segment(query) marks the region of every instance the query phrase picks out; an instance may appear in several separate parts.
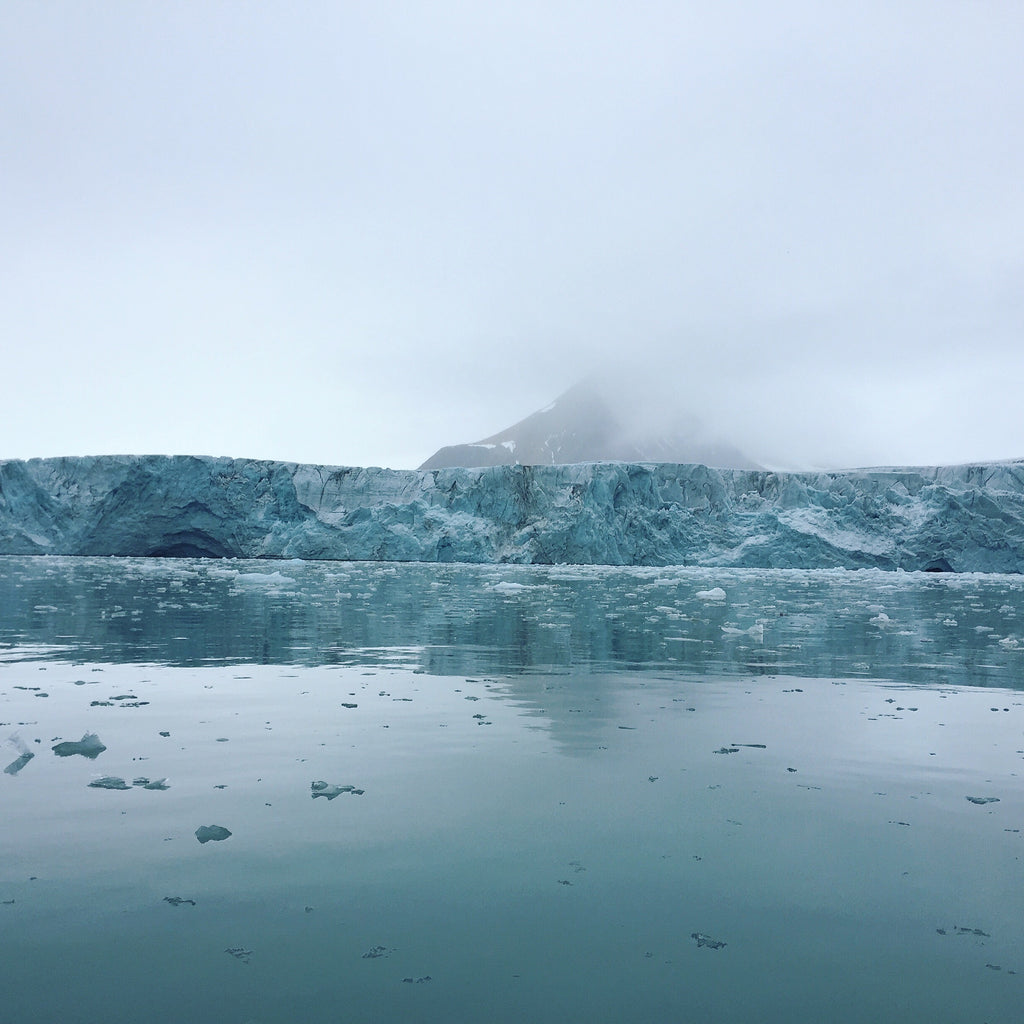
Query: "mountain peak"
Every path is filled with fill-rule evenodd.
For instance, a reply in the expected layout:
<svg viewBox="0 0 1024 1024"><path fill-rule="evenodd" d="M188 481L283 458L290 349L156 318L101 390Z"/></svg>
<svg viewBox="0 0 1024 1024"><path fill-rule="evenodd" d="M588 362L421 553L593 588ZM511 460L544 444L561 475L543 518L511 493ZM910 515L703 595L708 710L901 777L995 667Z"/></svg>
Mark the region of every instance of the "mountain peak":
<svg viewBox="0 0 1024 1024"><path fill-rule="evenodd" d="M422 471L450 467L476 467L511 464L546 465L592 462L639 462L701 464L723 468L752 469L761 467L725 440L711 434L694 416L672 410L657 418L640 406L641 395L631 403L615 388L591 377L574 385L548 405L507 428L481 440L442 447L419 467Z"/></svg>

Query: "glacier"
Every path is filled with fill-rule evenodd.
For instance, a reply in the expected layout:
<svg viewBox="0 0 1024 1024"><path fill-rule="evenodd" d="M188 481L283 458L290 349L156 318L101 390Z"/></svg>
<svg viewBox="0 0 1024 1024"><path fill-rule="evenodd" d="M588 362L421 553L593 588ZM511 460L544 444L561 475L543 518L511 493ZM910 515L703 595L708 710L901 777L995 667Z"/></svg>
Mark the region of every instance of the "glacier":
<svg viewBox="0 0 1024 1024"><path fill-rule="evenodd" d="M969 465L798 473L710 468L702 465L591 463L546 466L502 465L474 469L394 470L194 456L99 456L2 461L0 465L0 554L26 554L474 562L724 566L758 568L881 568L890 570L1019 573L1024 571L1024 461Z"/></svg>

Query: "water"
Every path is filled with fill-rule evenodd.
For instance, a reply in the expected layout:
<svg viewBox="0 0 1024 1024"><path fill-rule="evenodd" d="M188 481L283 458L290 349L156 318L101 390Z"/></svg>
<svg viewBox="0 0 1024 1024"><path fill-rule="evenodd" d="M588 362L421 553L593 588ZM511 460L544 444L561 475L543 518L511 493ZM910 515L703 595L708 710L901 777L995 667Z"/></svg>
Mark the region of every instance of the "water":
<svg viewBox="0 0 1024 1024"><path fill-rule="evenodd" d="M0 775L0 990L5 1020L73 1022L666 1021L1019 1021L1024 976L1024 698L1024 581L1016 577L829 572L0 558L0 738L8 771ZM51 747L93 733L106 748L94 758L56 755ZM232 832L228 839L198 843L195 830L216 824ZM312 782L363 790L315 799ZM124 790L90 787L100 777L125 779ZM167 790L132 784L166 778Z"/></svg>

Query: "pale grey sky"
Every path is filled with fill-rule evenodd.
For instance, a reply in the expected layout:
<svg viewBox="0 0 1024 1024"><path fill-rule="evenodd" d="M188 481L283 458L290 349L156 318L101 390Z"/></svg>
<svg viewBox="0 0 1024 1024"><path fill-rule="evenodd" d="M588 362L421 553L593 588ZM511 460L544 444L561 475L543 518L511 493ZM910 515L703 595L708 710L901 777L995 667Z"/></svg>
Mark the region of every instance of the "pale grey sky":
<svg viewBox="0 0 1024 1024"><path fill-rule="evenodd" d="M651 408L678 406L715 421L758 457L777 464L944 462L1024 456L1024 3L1008 2L534 3L260 3L6 0L0 7L0 329L4 358L0 458L124 452L191 453L411 468L443 444L481 438L530 413L607 361L657 369Z"/></svg>

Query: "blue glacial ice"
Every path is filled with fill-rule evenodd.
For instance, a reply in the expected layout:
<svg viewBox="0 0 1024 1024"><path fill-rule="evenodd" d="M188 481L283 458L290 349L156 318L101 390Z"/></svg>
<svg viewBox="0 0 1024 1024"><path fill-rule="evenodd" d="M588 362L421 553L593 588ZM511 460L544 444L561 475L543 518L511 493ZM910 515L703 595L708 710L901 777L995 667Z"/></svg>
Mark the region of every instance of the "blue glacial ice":
<svg viewBox="0 0 1024 1024"><path fill-rule="evenodd" d="M183 456L105 456L0 462L0 554L45 554L641 565L681 565L786 568L872 567L910 570L1024 572L1024 461L977 465L803 473L714 469L699 465L596 463L534 467L520 465L409 471Z"/></svg>

